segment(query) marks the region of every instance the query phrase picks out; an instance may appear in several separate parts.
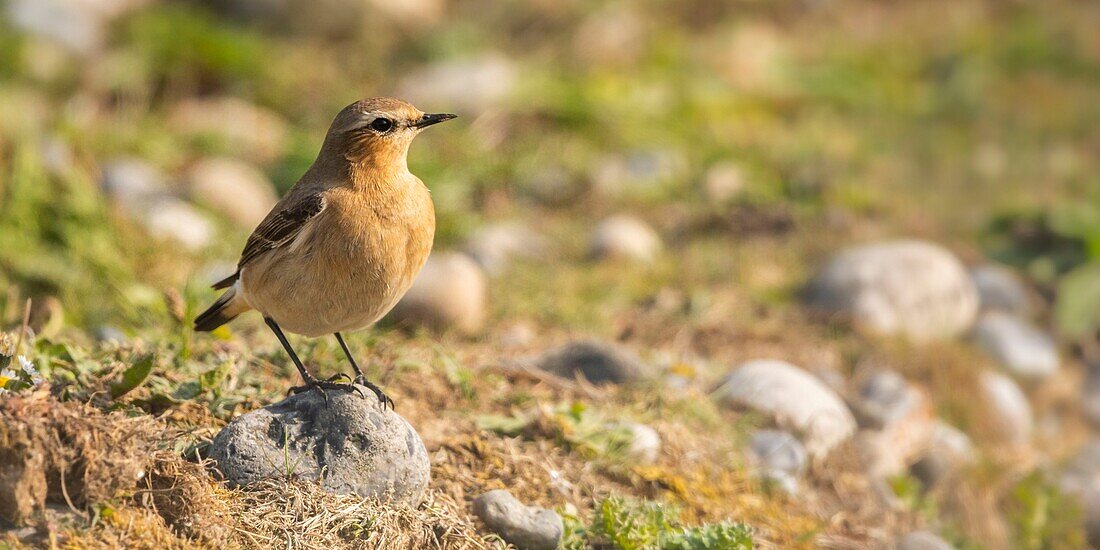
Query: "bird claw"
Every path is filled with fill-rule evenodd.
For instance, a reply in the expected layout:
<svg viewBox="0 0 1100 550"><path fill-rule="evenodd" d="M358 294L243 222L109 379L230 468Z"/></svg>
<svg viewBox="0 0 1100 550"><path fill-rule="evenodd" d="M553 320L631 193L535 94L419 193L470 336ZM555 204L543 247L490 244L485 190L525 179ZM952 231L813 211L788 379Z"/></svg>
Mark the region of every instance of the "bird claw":
<svg viewBox="0 0 1100 550"><path fill-rule="evenodd" d="M357 375L354 381L355 383L366 387L374 393L382 405L384 411L387 407L391 410L395 410L395 406L394 402L381 388L369 381L363 375Z"/></svg>
<svg viewBox="0 0 1100 550"><path fill-rule="evenodd" d="M323 380L312 378L307 380L303 385L290 388L288 394L296 394L315 389L320 393L328 404L328 395L325 390L353 391L359 394L363 398L367 398L358 386L352 383L338 383L333 381L333 379Z"/></svg>
<svg viewBox="0 0 1100 550"><path fill-rule="evenodd" d="M331 382L335 382L336 380L345 379L349 382L353 382L353 378L349 375L345 373L341 372L334 375L328 378L327 381Z"/></svg>

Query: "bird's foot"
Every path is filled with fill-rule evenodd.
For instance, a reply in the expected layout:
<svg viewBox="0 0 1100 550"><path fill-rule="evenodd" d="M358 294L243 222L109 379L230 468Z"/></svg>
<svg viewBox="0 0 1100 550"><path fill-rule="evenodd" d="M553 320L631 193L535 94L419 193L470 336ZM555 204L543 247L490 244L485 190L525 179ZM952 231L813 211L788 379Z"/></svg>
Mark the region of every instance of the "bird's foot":
<svg viewBox="0 0 1100 550"><path fill-rule="evenodd" d="M342 383L334 382L333 379L325 380L318 379L311 376L305 379L305 385L293 387L287 392L291 395L315 389L320 393L327 403L329 398L325 390L348 391L354 391L364 398L366 397L358 386L352 383Z"/></svg>
<svg viewBox="0 0 1100 550"><path fill-rule="evenodd" d="M345 379L349 382L353 382L353 378L349 375L345 373L341 372L334 375L328 378L327 381L334 382L341 379Z"/></svg>
<svg viewBox="0 0 1100 550"><path fill-rule="evenodd" d="M366 387L371 390L382 404L384 409L388 407L390 410L394 410L395 406L394 401L379 387L368 380L363 375L359 375L354 379L355 383Z"/></svg>

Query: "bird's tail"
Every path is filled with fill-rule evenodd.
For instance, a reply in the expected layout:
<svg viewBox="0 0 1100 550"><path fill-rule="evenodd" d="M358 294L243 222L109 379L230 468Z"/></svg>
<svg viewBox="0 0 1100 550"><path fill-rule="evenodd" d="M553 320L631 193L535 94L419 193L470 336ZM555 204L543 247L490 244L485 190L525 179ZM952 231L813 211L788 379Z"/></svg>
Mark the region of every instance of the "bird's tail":
<svg viewBox="0 0 1100 550"><path fill-rule="evenodd" d="M209 332L223 325L242 313L252 308L238 295L238 286L232 286L227 290L207 309L196 317L194 323L194 330L202 332Z"/></svg>

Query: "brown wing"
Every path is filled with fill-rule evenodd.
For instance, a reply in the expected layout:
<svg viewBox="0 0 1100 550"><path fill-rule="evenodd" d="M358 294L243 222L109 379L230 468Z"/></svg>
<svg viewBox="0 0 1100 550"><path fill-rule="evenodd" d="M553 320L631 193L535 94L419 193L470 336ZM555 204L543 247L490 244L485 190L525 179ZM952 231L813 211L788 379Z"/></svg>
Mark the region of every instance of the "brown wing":
<svg viewBox="0 0 1100 550"><path fill-rule="evenodd" d="M215 289L227 288L235 283L242 268L252 260L266 252L291 242L301 231L307 222L322 212L326 206L326 199L321 194L310 194L297 199L284 208L272 211L257 227L247 241L238 264L238 272L214 285Z"/></svg>

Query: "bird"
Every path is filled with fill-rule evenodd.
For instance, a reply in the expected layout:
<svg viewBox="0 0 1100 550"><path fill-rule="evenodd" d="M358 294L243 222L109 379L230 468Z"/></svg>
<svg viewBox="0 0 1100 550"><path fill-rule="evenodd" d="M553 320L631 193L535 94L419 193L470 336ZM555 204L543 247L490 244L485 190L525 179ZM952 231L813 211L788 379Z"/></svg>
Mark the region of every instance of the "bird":
<svg viewBox="0 0 1100 550"><path fill-rule="evenodd" d="M408 170L407 157L412 140L425 128L457 117L449 113L427 114L401 99L375 97L355 101L336 114L314 162L260 223L247 240L234 273L212 285L223 294L194 320L194 331L209 332L250 311L258 311L296 367L305 385L291 388L292 393L310 389L357 390L356 383L372 390L384 407L395 405L380 387L366 379L341 333L362 329L380 320L409 289L432 249L435 229L435 211L429 188ZM354 372L354 384L335 382L342 374L324 381L310 374L288 341L286 332L314 338L333 334Z"/></svg>

